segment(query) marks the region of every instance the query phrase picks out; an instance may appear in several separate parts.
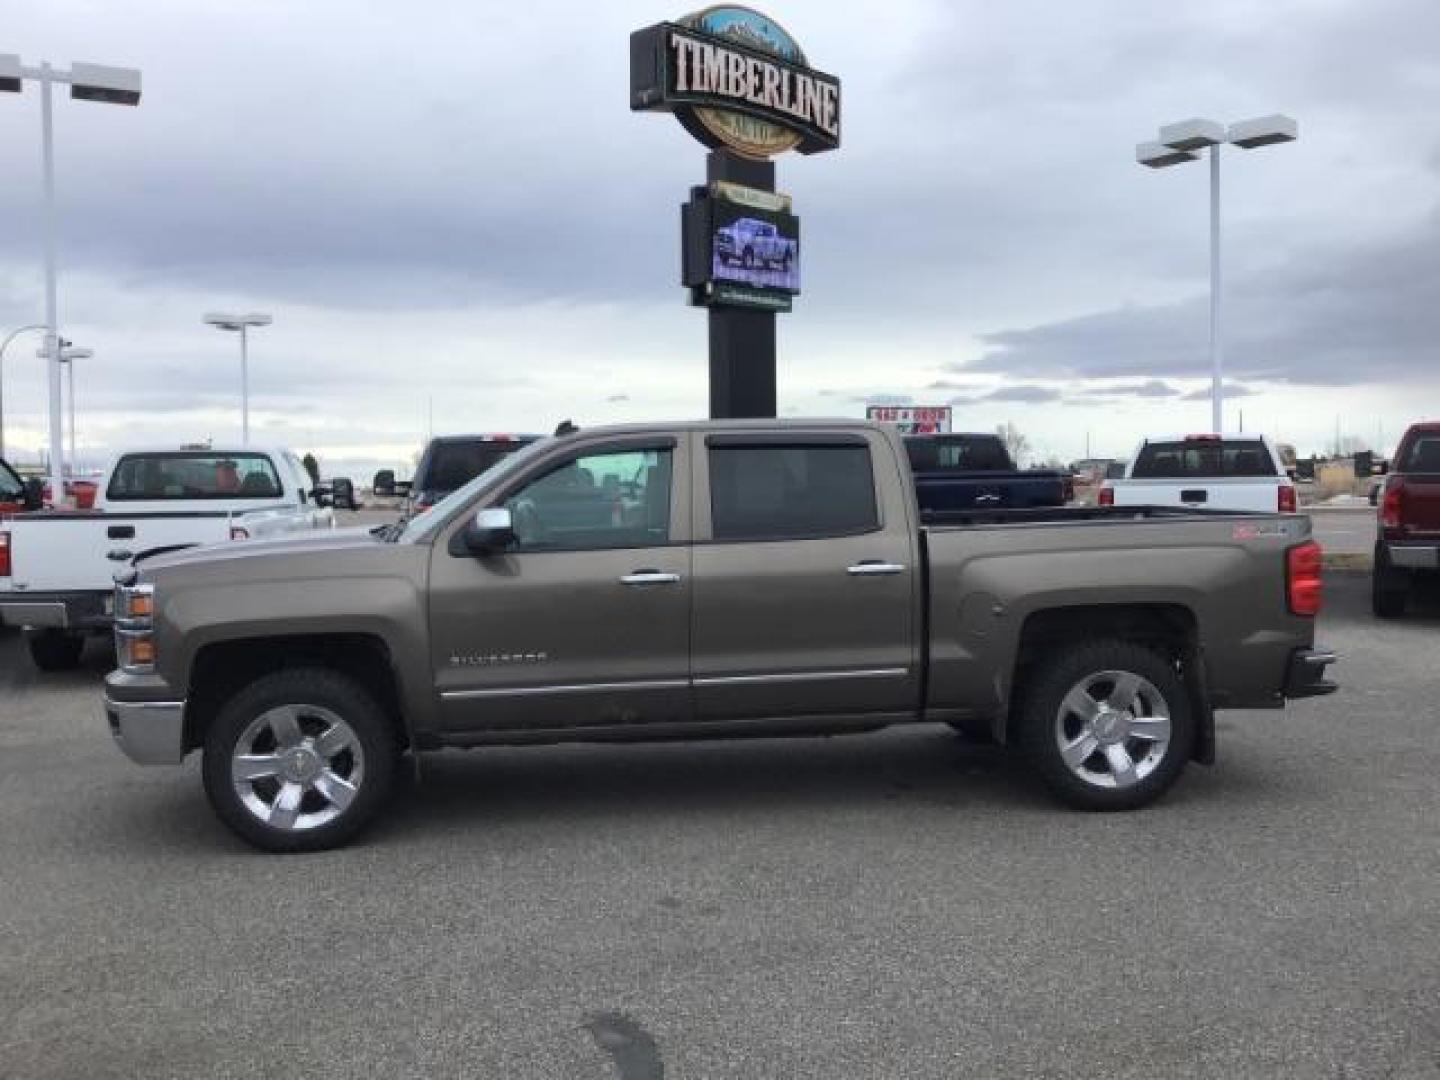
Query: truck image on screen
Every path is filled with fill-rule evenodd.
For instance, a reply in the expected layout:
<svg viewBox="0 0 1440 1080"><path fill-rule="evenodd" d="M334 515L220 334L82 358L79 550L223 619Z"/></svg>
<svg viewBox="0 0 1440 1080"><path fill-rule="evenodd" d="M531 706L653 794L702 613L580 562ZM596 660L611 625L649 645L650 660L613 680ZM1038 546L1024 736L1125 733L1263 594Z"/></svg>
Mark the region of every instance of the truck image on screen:
<svg viewBox="0 0 1440 1080"><path fill-rule="evenodd" d="M799 291L799 243L797 235L788 235L777 223L755 216L738 216L727 221L722 218L716 222L712 237L712 259L711 274L714 279L731 281L757 288L776 289L794 293Z"/></svg>

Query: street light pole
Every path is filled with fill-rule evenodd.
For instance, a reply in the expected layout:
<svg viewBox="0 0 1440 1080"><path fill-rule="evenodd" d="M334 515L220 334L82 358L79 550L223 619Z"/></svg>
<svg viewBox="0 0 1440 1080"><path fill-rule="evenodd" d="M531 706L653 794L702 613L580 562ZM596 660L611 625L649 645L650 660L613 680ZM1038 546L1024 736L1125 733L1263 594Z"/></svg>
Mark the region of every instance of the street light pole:
<svg viewBox="0 0 1440 1080"><path fill-rule="evenodd" d="M1210 325L1212 432L1222 432L1223 371L1221 252L1220 196L1220 145L1216 144L1209 148L1210 194Z"/></svg>
<svg viewBox="0 0 1440 1080"><path fill-rule="evenodd" d="M254 312L245 315L234 315L222 313L207 313L203 318L204 323L225 331L238 332L240 336L241 354L242 431L242 445L249 446L248 390L248 328L271 325L273 319L269 314Z"/></svg>
<svg viewBox="0 0 1440 1080"><path fill-rule="evenodd" d="M0 91L18 93L26 80L38 82L41 90L42 162L44 184L46 329L46 350L48 359L50 476L52 497L57 505L63 501L63 446L59 332L57 308L57 257L53 129L53 86L56 82L70 85L72 98L113 104L138 105L141 95L141 76L138 70L75 62L68 71L56 69L47 60L36 67L22 65L18 55L0 53Z"/></svg>
<svg viewBox="0 0 1440 1080"><path fill-rule="evenodd" d="M1220 150L1225 142L1247 150L1298 138L1298 126L1292 118L1277 114L1231 124L1228 128L1212 119L1194 119L1167 125L1160 129L1159 141L1139 144L1136 148L1136 160L1141 164L1158 169L1198 160L1200 150L1208 148L1210 181L1209 205L1210 217L1210 335L1212 430L1218 434L1223 429L1223 296L1221 258L1220 177Z"/></svg>

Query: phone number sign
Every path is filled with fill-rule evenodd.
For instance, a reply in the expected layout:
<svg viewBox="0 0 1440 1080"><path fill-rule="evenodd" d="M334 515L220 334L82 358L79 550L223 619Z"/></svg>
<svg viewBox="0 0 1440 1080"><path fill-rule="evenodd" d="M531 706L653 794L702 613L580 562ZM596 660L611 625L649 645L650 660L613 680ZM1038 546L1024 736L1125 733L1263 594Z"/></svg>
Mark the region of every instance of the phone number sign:
<svg viewBox="0 0 1440 1080"><path fill-rule="evenodd" d="M904 434L930 434L947 433L951 431L952 412L950 406L919 407L901 406L869 405L865 411L868 420L896 425Z"/></svg>

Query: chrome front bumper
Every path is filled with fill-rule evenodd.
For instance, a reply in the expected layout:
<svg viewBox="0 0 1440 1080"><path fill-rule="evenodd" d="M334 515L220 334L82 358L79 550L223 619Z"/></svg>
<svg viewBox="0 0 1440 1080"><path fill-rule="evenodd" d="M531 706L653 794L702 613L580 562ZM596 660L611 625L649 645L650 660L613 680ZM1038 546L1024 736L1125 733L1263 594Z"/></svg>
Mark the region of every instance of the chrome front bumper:
<svg viewBox="0 0 1440 1080"><path fill-rule="evenodd" d="M183 741L185 701L131 702L113 700L107 692L103 700L103 709L111 732L120 748L132 761L142 764L179 764L183 758Z"/></svg>

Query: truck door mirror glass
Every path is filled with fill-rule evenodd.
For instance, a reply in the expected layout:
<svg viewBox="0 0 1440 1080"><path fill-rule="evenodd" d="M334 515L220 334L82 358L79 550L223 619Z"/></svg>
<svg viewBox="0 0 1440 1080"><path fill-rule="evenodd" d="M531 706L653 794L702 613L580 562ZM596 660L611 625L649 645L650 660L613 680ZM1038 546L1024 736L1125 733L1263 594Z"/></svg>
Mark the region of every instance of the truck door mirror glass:
<svg viewBox="0 0 1440 1080"><path fill-rule="evenodd" d="M32 478L25 481L23 503L24 509L28 511L40 510L43 506L43 499L44 483L40 479Z"/></svg>
<svg viewBox="0 0 1440 1080"><path fill-rule="evenodd" d="M330 482L332 506L340 509L353 510L359 509L355 498L353 481L347 478L337 477Z"/></svg>
<svg viewBox="0 0 1440 1080"><path fill-rule="evenodd" d="M508 508L481 508L462 532L465 547L471 554L480 556L494 554L505 549L515 538L512 515Z"/></svg>
<svg viewBox="0 0 1440 1080"><path fill-rule="evenodd" d="M325 507L332 505L332 492L327 486L317 486L308 493L316 506ZM304 491L301 488L302 502L303 502Z"/></svg>

